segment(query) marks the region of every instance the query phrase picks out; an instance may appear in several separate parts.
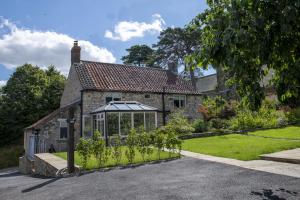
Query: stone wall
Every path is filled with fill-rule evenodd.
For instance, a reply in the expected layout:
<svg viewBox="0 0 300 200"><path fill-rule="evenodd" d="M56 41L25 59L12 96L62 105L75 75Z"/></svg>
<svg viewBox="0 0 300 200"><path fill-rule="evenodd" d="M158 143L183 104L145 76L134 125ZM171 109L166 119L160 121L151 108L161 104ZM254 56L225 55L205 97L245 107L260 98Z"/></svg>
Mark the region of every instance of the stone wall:
<svg viewBox="0 0 300 200"><path fill-rule="evenodd" d="M158 125L161 126L163 121L162 116L163 105L162 100L162 94L152 93L131 93L109 92L87 91L83 92L83 115L89 115L93 111L101 106L106 104L106 97L114 96L115 97L120 97L122 101L137 101L144 104L157 108L159 110L158 115ZM201 102L201 95L183 95L186 99L186 106L184 110L186 115L189 119L193 119L200 118L201 114L198 111L198 107ZM173 104L173 97L179 95L173 94L165 94L165 109L167 113L175 111L176 109ZM150 95L150 99L145 97L145 94Z"/></svg>
<svg viewBox="0 0 300 200"><path fill-rule="evenodd" d="M81 98L81 94L82 86L81 86L77 72L75 70L74 66L71 66L68 77L60 103L60 107L64 107L71 104L75 102Z"/></svg>

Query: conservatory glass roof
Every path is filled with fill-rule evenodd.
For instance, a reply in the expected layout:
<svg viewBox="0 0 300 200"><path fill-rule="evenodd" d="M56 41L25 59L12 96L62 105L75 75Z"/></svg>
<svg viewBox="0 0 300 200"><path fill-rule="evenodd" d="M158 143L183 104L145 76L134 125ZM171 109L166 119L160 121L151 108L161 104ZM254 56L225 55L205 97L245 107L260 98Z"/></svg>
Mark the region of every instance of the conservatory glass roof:
<svg viewBox="0 0 300 200"><path fill-rule="evenodd" d="M93 115L93 113L106 112L116 112L121 111L119 112L126 111L128 112L133 111L156 111L159 109L146 105L145 105L135 101L112 101L107 104L100 107L91 112Z"/></svg>

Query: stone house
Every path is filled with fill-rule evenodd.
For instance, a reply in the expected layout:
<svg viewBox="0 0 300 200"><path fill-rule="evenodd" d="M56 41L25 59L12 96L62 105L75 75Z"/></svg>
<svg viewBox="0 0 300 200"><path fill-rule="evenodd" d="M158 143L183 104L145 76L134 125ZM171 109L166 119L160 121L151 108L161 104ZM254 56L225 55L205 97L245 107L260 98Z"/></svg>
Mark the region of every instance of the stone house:
<svg viewBox="0 0 300 200"><path fill-rule="evenodd" d="M102 133L104 137L112 137L112 132L123 136L127 134L124 127L124 121L128 121L127 126L135 127L135 124L142 122L151 124L155 127L165 124L168 118L169 113L178 109L182 109L187 117L192 120L201 117L201 113L198 112L198 108L201 102L201 91L197 89L198 87L204 90L210 90L215 88L203 86L198 82L195 89L190 81L184 79L171 70L131 66L126 65L105 63L81 60L80 49L76 40L71 51L71 65L68 77L61 100L60 108L51 113L25 129L24 134L24 146L26 156L32 157L35 153L47 152L51 149L57 151L66 151L67 145L68 125L67 121L69 108L74 108L75 124L75 143L77 143L80 137L89 137L93 131L98 130ZM102 115L101 112L106 113L109 106L120 109L117 114L113 110L112 114ZM110 124L109 119L114 119L118 120L114 124ZM214 81L214 77L210 77L209 81ZM127 114L122 114L124 110Z"/></svg>

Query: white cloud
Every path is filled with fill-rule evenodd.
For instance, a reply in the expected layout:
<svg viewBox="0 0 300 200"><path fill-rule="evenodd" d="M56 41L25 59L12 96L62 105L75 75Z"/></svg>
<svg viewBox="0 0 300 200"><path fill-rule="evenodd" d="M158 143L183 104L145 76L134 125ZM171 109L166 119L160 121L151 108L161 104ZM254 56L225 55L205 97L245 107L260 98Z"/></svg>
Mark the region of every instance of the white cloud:
<svg viewBox="0 0 300 200"><path fill-rule="evenodd" d="M109 39L116 40L127 41L135 37L142 37L147 33L153 34L158 33L163 30L163 26L165 25L165 22L162 17L158 14L154 14L153 16L152 14L152 21L151 23L132 21L124 21L118 22L116 26L115 24L114 30L113 32L108 30L106 30L105 35L106 38L111 38Z"/></svg>
<svg viewBox="0 0 300 200"><path fill-rule="evenodd" d="M70 50L75 39L65 34L57 33L53 31L39 31L19 28L8 20L0 17L0 31L8 28L8 32L0 36L0 64L2 64L9 69L13 69L25 63L29 63L43 67L46 67L52 64L56 66L63 74L67 75L70 65ZM82 52L81 59L88 60L106 62L114 62L117 60L110 51L105 48L97 46L88 41L83 40L79 40L79 45L81 46Z"/></svg>
<svg viewBox="0 0 300 200"><path fill-rule="evenodd" d="M0 88L5 85L6 85L7 81L5 80L0 80Z"/></svg>

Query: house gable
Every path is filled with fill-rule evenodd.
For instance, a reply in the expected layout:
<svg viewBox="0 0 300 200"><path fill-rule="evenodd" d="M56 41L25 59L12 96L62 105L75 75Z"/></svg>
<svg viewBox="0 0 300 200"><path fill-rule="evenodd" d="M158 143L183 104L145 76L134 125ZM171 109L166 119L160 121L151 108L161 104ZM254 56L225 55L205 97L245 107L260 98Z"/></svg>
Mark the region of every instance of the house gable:
<svg viewBox="0 0 300 200"><path fill-rule="evenodd" d="M60 105L60 107L64 107L73 103L81 99L81 90L83 89L81 84L77 73L75 69L75 66L78 64L73 64L70 69L68 77L61 100Z"/></svg>

